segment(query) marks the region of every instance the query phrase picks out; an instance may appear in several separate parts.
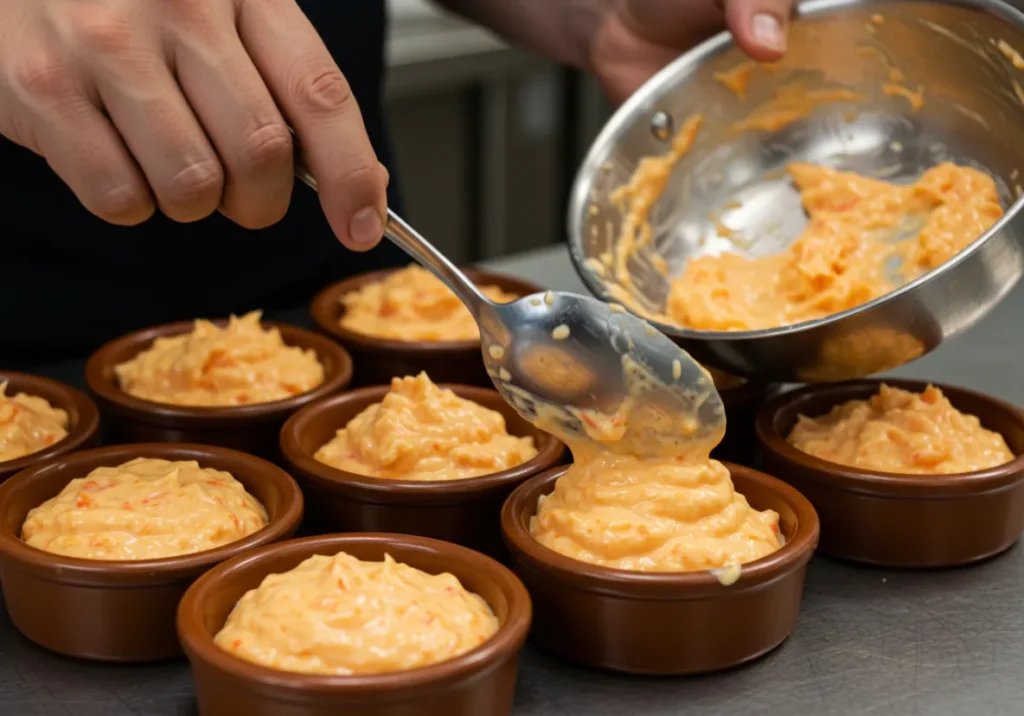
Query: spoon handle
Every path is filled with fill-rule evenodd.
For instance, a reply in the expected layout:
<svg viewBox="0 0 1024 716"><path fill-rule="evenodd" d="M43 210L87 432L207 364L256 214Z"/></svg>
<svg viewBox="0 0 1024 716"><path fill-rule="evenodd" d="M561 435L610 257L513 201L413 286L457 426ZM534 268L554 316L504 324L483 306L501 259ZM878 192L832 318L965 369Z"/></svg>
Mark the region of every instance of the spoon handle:
<svg viewBox="0 0 1024 716"><path fill-rule="evenodd" d="M384 235L421 265L429 270L452 290L475 316L479 318L481 309L490 302L470 279L428 241L398 215L389 208L387 214L384 230ZM295 177L314 190L318 192L318 184L305 162L297 140L293 140L295 148L294 167Z"/></svg>

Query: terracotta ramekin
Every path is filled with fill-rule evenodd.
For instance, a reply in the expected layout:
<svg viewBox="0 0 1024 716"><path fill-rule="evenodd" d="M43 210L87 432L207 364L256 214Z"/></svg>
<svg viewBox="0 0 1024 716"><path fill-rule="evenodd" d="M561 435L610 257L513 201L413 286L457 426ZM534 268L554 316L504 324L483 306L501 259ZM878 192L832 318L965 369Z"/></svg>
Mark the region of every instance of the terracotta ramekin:
<svg viewBox="0 0 1024 716"><path fill-rule="evenodd" d="M352 360L345 350L329 339L314 332L288 325L264 322L264 327L278 327L286 344L314 350L325 369L325 381L314 390L283 400L239 406L211 407L194 407L163 404L134 397L120 388L115 372L115 366L132 358L152 345L156 338L181 334L192 330L194 322L186 321L136 331L107 343L90 357L86 366L86 381L103 414L105 443L157 442L189 442L221 446L277 460L277 435L287 417L303 406L319 398L346 388L352 379Z"/></svg>
<svg viewBox="0 0 1024 716"><path fill-rule="evenodd" d="M491 387L492 383L482 363L480 340L446 341L404 341L372 337L343 328L339 324L344 309L340 301L341 297L368 284L378 282L397 269L362 274L330 285L315 295L310 307L311 316L320 329L341 343L351 354L356 367L354 386L389 384L392 377L417 374L425 370L435 382L468 384ZM538 286L514 277L480 269L464 268L466 275L479 285L495 285L508 292L522 297L544 290Z"/></svg>
<svg viewBox="0 0 1024 716"><path fill-rule="evenodd" d="M0 483L25 468L47 459L92 446L96 440L99 423L99 412L94 402L81 391L54 380L12 371L0 371L0 383L8 382L7 396L11 397L21 392L46 399L50 404L67 412L69 419L66 437L43 450L12 460L0 462Z"/></svg>
<svg viewBox="0 0 1024 716"><path fill-rule="evenodd" d="M673 675L704 673L723 669L755 659L780 645L794 629L801 601L806 568L818 541L819 523L812 505L791 486L750 468L727 463L736 489L758 510L772 509L779 513L781 531L787 542L779 551L743 566L739 580L725 587L709 572L673 573L634 572L593 565L567 557L540 544L529 532L529 520L535 515L539 496L550 494L565 468L550 471L525 482L508 498L501 515L502 530L512 556L512 567L530 592L534 605L533 637L544 646L569 659L593 667L634 674Z"/></svg>
<svg viewBox="0 0 1024 716"><path fill-rule="evenodd" d="M497 716L511 713L519 654L531 622L530 598L520 581L507 569L492 559L456 545L412 536L388 534L346 534L299 539L260 549L227 562L203 576L187 591L178 611L178 632L192 665L200 716L244 715L254 716ZM342 551L363 560L380 561L387 552L396 560L432 574L448 572L457 577L465 588L482 596L500 620L499 631L477 648L446 662L407 671L370 675L344 676L307 675L281 671L250 663L222 650L212 641L243 594L259 585L266 575L288 571L312 555L333 555Z"/></svg>
<svg viewBox="0 0 1024 716"><path fill-rule="evenodd" d="M441 384L441 388L450 388L459 396L501 413L505 418L507 428L511 435L533 437L539 454L517 467L488 475L451 481L418 481L375 478L336 469L314 459L313 455L355 416L371 404L380 402L389 391L390 386L372 386L324 398L300 410L287 421L281 432L281 451L290 469L305 490L314 528L321 532L388 532L418 535L460 544L501 559L505 557L499 523L501 507L507 497L523 481L560 463L565 450L562 443L524 420L492 389L470 386Z"/></svg>
<svg viewBox="0 0 1024 716"><path fill-rule="evenodd" d="M28 468L0 486L0 575L6 607L15 626L31 641L63 655L105 661L148 661L175 657L181 653L175 630L175 610L186 589L201 574L222 561L292 535L301 520L304 500L296 483L282 469L262 459L224 448L183 444L156 443L107 447L71 454ZM202 466L231 472L267 509L270 523L259 531L235 543L192 555L134 562L86 560L52 554L26 545L19 537L27 512L60 492L72 479L82 477L97 467L118 465L139 457L197 461Z"/></svg>
<svg viewBox="0 0 1024 716"><path fill-rule="evenodd" d="M919 393L929 384L923 380L864 380L801 388L779 396L765 405L757 421L757 435L765 468L792 484L814 504L822 523L821 551L828 555L881 566L930 568L959 565L977 561L1004 551L1017 541L1024 524L1024 412L1002 401L966 389L934 383L960 411L978 416L983 426L1002 434L1017 459L996 468L968 473L929 476L883 473L835 464L804 453L785 441L800 415L820 416L836 405L854 399L866 399L877 392L881 383Z"/></svg>

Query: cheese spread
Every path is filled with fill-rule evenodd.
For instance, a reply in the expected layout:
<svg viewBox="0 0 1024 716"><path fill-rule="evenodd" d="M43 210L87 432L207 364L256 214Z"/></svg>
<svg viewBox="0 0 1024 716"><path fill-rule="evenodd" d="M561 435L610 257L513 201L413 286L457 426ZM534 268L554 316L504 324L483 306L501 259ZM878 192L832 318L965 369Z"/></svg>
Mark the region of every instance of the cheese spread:
<svg viewBox="0 0 1024 716"><path fill-rule="evenodd" d="M956 409L937 387L928 386L921 394L884 385L869 400L852 400L834 407L829 413L819 417L800 416L787 440L799 450L829 462L882 472L914 474L944 474L969 472L994 467L1012 461L1015 457L1000 434L983 427L977 417L965 414Z"/></svg>
<svg viewBox="0 0 1024 716"><path fill-rule="evenodd" d="M268 575L258 587L246 593L238 602L214 642L229 653L256 664L285 671L329 675L373 674L408 670L449 660L479 646L495 634L500 623L483 598L466 590L453 574L432 575L396 561L386 554L383 562L365 562L342 552L332 557L320 555L310 557L289 572Z"/></svg>
<svg viewBox="0 0 1024 716"><path fill-rule="evenodd" d="M735 490L728 469L716 460L683 456L663 459L646 459L603 451L584 453L574 449L575 463L556 481L553 493L540 497L537 513L531 520L530 531L540 543L566 556L601 566L636 571L680 572L737 567L777 551L782 545L778 515L773 511L758 512Z"/></svg>
<svg viewBox="0 0 1024 716"><path fill-rule="evenodd" d="M22 528L22 539L29 545L45 551L70 557L100 560L141 560L165 558L204 551L237 541L263 528L269 522L265 509L230 473L201 466L194 461L169 461L161 459L138 458L118 466L97 468L84 477L72 480L60 493L29 512Z"/></svg>
<svg viewBox="0 0 1024 716"><path fill-rule="evenodd" d="M253 311L240 318L232 316L223 328L207 320L197 320L191 332L177 336L157 338L151 347L115 368L121 388L133 396L158 403L193 406L234 406L283 400L314 389L324 382L324 369L314 351L286 345L277 328L264 329L260 324L261 312Z"/></svg>
<svg viewBox="0 0 1024 716"><path fill-rule="evenodd" d="M428 481L460 479L494 473L514 467L533 458L537 453L532 437L509 436L503 415L457 395L451 390L438 388L424 372L415 377L395 378L383 400L364 409L314 454L316 459L335 468L362 475L394 479Z"/></svg>
<svg viewBox="0 0 1024 716"><path fill-rule="evenodd" d="M54 407L44 398L23 393L18 393L10 397L6 396L7 382L0 382L0 463L17 459L42 450L65 438L68 434L69 416L64 410Z"/></svg>
<svg viewBox="0 0 1024 716"><path fill-rule="evenodd" d="M381 281L370 283L341 297L344 310L340 323L341 327L364 335L393 340L438 342L479 339L479 330L473 317L457 296L429 271L417 265L411 265L403 269L391 273ZM499 303L507 303L519 297L492 285L478 287L485 296Z"/></svg>

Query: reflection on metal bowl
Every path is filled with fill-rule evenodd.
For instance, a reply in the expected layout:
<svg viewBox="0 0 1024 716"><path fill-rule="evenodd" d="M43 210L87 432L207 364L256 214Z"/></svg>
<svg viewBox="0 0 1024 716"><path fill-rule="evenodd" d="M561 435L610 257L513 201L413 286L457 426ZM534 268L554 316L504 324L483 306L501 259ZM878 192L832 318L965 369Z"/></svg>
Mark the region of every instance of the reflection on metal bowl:
<svg viewBox="0 0 1024 716"><path fill-rule="evenodd" d="M595 142L576 179L569 214L571 255L584 283L598 296L644 314L700 361L743 377L776 381L823 381L856 377L891 368L921 356L984 317L1024 274L1024 226L1019 219L1024 146L1015 140L1024 128L1024 61L1012 48L1024 49L1024 14L997 0L855 2L851 0L826 0L802 5L793 24L786 59L765 68L748 62L727 34L711 39L659 73L618 111ZM753 259L781 253L807 224L800 197L785 172L792 161L820 164L899 184L915 181L924 171L945 161L982 170L994 179L1005 215L978 239L940 267L863 304L820 319L764 330L705 331L675 327L663 314L672 281L693 257L730 251ZM676 132L698 112L704 123L689 150L674 164L648 215L652 241L627 257L622 281L607 261L623 229L624 213L611 195L629 181L643 158L665 155ZM804 99L790 102L794 86Z"/></svg>

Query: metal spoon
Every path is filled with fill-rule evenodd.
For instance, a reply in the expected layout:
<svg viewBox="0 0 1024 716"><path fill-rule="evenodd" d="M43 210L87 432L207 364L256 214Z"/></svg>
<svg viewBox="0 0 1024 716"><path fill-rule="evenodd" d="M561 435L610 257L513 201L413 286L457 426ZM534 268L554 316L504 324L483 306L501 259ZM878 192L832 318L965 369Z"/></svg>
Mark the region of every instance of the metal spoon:
<svg viewBox="0 0 1024 716"><path fill-rule="evenodd" d="M572 445L599 442L602 449L632 453L643 457L674 454L700 443L709 449L719 442L725 430L725 409L708 372L663 334L642 319L596 299L566 292L551 291L532 295L501 305L486 298L474 283L414 229L389 209L383 234L445 283L464 303L479 324L483 361L498 391L525 418ZM296 177L316 191L317 182L296 153Z"/></svg>

